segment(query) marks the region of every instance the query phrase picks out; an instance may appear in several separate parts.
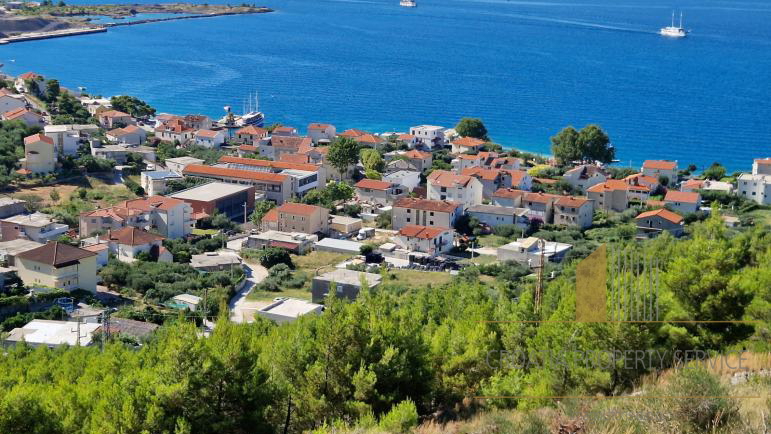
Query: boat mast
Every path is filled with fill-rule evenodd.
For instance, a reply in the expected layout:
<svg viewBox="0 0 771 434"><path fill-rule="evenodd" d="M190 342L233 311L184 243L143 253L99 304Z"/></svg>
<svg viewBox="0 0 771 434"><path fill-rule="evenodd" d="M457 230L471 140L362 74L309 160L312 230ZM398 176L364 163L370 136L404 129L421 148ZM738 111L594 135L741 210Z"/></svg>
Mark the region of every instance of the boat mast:
<svg viewBox="0 0 771 434"><path fill-rule="evenodd" d="M674 27L674 22L675 14L674 9L672 12L671 27Z"/></svg>
<svg viewBox="0 0 771 434"><path fill-rule="evenodd" d="M683 29L683 14L681 10L680 17L680 24L679 28Z"/></svg>

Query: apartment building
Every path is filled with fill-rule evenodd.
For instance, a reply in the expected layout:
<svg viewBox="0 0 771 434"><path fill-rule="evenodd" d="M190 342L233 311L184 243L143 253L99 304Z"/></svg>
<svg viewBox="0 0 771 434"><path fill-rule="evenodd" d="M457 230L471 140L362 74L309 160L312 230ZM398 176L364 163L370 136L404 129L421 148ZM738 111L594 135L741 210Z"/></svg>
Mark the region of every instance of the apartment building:
<svg viewBox="0 0 771 434"><path fill-rule="evenodd" d="M328 233L329 217L329 210L322 207L311 205L295 203L287 203L276 208L278 219L278 230L282 232L297 232L309 234L320 233L324 234Z"/></svg>
<svg viewBox="0 0 771 434"><path fill-rule="evenodd" d="M404 197L394 201L392 208L392 229L397 230L409 225L417 225L433 227L443 227L450 228L454 227L457 219L463 215L464 209L463 204L457 202Z"/></svg>
<svg viewBox="0 0 771 434"><path fill-rule="evenodd" d="M433 200L444 200L453 201L461 203L466 207L481 204L483 200L483 186L481 182L472 176L464 175L457 175L448 171L440 170L435 170L428 176L427 185L427 198Z"/></svg>

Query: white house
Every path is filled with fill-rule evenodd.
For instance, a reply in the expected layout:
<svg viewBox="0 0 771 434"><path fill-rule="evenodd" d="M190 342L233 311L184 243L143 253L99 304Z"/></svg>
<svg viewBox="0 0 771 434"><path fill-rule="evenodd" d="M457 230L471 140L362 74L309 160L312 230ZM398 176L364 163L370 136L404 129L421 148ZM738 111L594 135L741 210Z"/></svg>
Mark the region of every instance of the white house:
<svg viewBox="0 0 771 434"><path fill-rule="evenodd" d="M76 155L79 147L81 138L80 129L75 129L76 125L46 125L44 128L44 133L54 141L54 146L58 154L67 156L72 155Z"/></svg>
<svg viewBox="0 0 771 434"><path fill-rule="evenodd" d="M684 192L672 190L669 190L665 196L664 201L668 206L682 215L697 212L700 206L701 198L700 194L696 192Z"/></svg>
<svg viewBox="0 0 771 434"><path fill-rule="evenodd" d="M589 188L595 185L607 181L607 174L599 167L595 165L584 164L576 167L565 172L562 179L572 186L572 187L584 192Z"/></svg>
<svg viewBox="0 0 771 434"><path fill-rule="evenodd" d="M203 165L205 160L187 156L185 157L170 158L165 160L165 164L167 169L178 174L182 174L183 170L189 165Z"/></svg>
<svg viewBox="0 0 771 434"><path fill-rule="evenodd" d="M140 178L140 184L141 186L149 196L164 194L167 188L167 181L174 180L180 181L184 179L180 174L172 171L146 171L141 173Z"/></svg>
<svg viewBox="0 0 771 434"><path fill-rule="evenodd" d="M225 134L223 131L203 130L198 130L194 137L194 141L197 145L209 148L217 148L222 145L225 141Z"/></svg>
<svg viewBox="0 0 771 434"><path fill-rule="evenodd" d="M739 176L737 184L737 191L740 196L753 201L759 204L766 205L771 204L771 175L753 174L744 173Z"/></svg>
<svg viewBox="0 0 771 434"><path fill-rule="evenodd" d="M336 136L336 129L334 125L323 123L312 123L308 125L307 133L308 137L310 137L314 144L325 143L329 143L335 140Z"/></svg>
<svg viewBox="0 0 771 434"><path fill-rule="evenodd" d="M427 182L428 187L427 198L434 200L448 200L462 203L466 207L482 204L483 199L483 185L479 180L471 176L463 175L457 175L447 171L439 170L435 170L429 176Z"/></svg>
<svg viewBox="0 0 771 434"><path fill-rule="evenodd" d="M404 187L408 190L411 191L420 184L420 172L404 170L398 170L382 175L382 180L397 184Z"/></svg>
<svg viewBox="0 0 771 434"><path fill-rule="evenodd" d="M163 247L162 243L165 238L159 235L154 234L135 227L128 226L114 231L108 231L107 235L99 237L100 241L108 243L110 253L115 254L118 260L129 263L134 262L140 253L147 253L153 258L161 262L171 262L173 258L171 254Z"/></svg>
<svg viewBox="0 0 771 434"><path fill-rule="evenodd" d="M44 127L45 123L43 116L37 113L22 107L20 108L9 111L2 114L2 119L7 121L11 121L16 120L23 122L25 125L30 126Z"/></svg>
<svg viewBox="0 0 771 434"><path fill-rule="evenodd" d="M667 178L669 185L675 184L678 180L678 169L676 161L654 160L646 160L643 164L641 171L643 175L652 177L658 179L663 176Z"/></svg>
<svg viewBox="0 0 771 434"><path fill-rule="evenodd" d="M128 126L111 130L106 133L106 138L110 141L115 143L131 145L140 145L146 141L146 134L145 130L134 125L128 125Z"/></svg>
<svg viewBox="0 0 771 434"><path fill-rule="evenodd" d="M402 248L415 252L419 252L434 256L447 252L453 248L454 230L449 228L433 227L414 225L407 225L400 229L393 241Z"/></svg>
<svg viewBox="0 0 771 434"><path fill-rule="evenodd" d="M444 143L445 135L444 137L445 128L440 126L426 125L418 125L420 126L411 127L409 134L414 137L415 142L426 146L443 145Z"/></svg>

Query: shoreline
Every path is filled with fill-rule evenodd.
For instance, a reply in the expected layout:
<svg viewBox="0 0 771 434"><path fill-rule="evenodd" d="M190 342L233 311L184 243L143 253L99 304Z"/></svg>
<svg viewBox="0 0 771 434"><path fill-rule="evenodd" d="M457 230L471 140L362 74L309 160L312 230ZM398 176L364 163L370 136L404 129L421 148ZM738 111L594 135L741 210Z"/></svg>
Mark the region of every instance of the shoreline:
<svg viewBox="0 0 771 434"><path fill-rule="evenodd" d="M0 45L30 41L40 40L107 32L109 28L114 27L128 26L189 19L209 18L223 16L258 14L273 12L275 10L267 7L260 7L249 10L213 12L202 14L191 14L187 15L183 12L178 12L179 16L159 18L151 18L133 21L113 22L97 25L90 27L76 27L65 29L42 32L28 32L17 35L0 38Z"/></svg>

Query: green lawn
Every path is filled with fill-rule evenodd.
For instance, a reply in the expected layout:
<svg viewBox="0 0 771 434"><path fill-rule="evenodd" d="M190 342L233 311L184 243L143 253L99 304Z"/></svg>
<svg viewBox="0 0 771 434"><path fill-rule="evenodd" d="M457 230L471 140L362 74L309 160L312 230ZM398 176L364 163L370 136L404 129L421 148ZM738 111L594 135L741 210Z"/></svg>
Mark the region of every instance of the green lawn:
<svg viewBox="0 0 771 434"><path fill-rule="evenodd" d="M771 209L757 209L746 214L753 219L756 224L763 224L767 226L771 226Z"/></svg>
<svg viewBox="0 0 771 434"><path fill-rule="evenodd" d="M382 283L389 284L400 284L406 287L412 288L419 287L423 287L429 284L436 285L441 285L450 282L453 276L446 272L428 272L413 270L391 270ZM391 276L395 276L392 280Z"/></svg>
<svg viewBox="0 0 771 434"><path fill-rule="evenodd" d="M307 272L310 274L315 274L316 270L323 272L330 271L336 265L351 257L351 255L328 252L322 252L314 251L305 255L292 255L292 260L297 270L302 270Z"/></svg>
<svg viewBox="0 0 771 434"><path fill-rule="evenodd" d="M482 247L499 247L506 244L511 241L507 238L492 234L490 235L479 236L478 239L479 245Z"/></svg>
<svg viewBox="0 0 771 434"><path fill-rule="evenodd" d="M287 297L307 300L311 300L311 292L305 288L299 289L287 289L279 292L259 291L252 291L247 297L247 299L257 301L271 301L277 297Z"/></svg>
<svg viewBox="0 0 771 434"><path fill-rule="evenodd" d="M215 229L201 229L195 228L191 231L193 235L215 235L219 233L219 230Z"/></svg>

